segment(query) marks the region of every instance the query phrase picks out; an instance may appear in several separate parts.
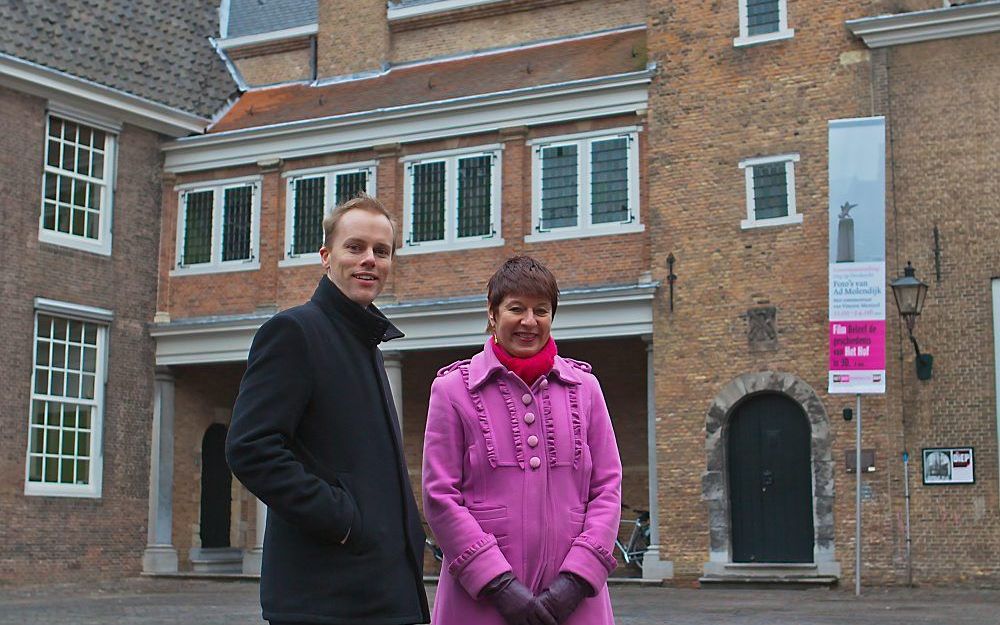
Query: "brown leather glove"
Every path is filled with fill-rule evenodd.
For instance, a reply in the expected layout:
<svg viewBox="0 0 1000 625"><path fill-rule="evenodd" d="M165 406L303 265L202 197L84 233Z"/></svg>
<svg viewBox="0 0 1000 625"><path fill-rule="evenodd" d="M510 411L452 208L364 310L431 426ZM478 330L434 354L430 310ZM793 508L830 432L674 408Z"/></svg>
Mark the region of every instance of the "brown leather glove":
<svg viewBox="0 0 1000 625"><path fill-rule="evenodd" d="M557 621L540 603L530 590L515 578L512 572L506 572L491 580L481 592L480 597L490 602L498 611L508 625L558 625Z"/></svg>
<svg viewBox="0 0 1000 625"><path fill-rule="evenodd" d="M584 598L595 595L593 588L582 578L572 573L561 572L545 591L539 595L538 600L557 623L564 623L576 609Z"/></svg>

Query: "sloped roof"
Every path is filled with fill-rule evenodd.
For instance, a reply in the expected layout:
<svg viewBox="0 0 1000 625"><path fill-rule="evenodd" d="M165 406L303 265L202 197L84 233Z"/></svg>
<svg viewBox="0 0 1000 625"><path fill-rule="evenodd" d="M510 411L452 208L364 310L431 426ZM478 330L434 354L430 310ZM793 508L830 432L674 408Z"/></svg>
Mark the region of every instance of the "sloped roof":
<svg viewBox="0 0 1000 625"><path fill-rule="evenodd" d="M233 38L281 30L318 23L317 0L230 0L230 5L226 38Z"/></svg>
<svg viewBox="0 0 1000 625"><path fill-rule="evenodd" d="M224 64L210 44L208 37L217 35L219 0L9 0L0 4L0 52L197 115L211 117L237 88Z"/></svg>
<svg viewBox="0 0 1000 625"><path fill-rule="evenodd" d="M371 78L363 78L323 85L298 84L247 91L236 103L209 131L219 132L423 103L626 73L646 69L646 34L644 29L637 29L448 60L397 67Z"/></svg>

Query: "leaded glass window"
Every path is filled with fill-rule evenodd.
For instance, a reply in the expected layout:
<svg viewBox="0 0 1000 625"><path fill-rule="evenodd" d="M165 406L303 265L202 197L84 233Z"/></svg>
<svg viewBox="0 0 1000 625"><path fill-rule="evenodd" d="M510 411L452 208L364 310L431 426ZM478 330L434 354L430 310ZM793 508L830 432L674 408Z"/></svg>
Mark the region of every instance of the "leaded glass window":
<svg viewBox="0 0 1000 625"><path fill-rule="evenodd" d="M321 171L313 170L300 176L290 178L288 193L290 198L288 219L286 223L287 253L288 258L298 257L307 254L315 254L323 244L324 234L322 224L324 218L338 205L355 198L362 193L368 193L372 178L372 170L366 167L347 170Z"/></svg>
<svg viewBox="0 0 1000 625"><path fill-rule="evenodd" d="M34 366L29 425L28 470L28 484L90 486L93 478L92 470L100 431L96 426L101 409L101 390L103 383L104 325L69 319L38 313L36 319Z"/></svg>
<svg viewBox="0 0 1000 625"><path fill-rule="evenodd" d="M541 150L541 181L542 187L541 210L541 226L543 230L576 226L578 219L578 145L566 145L564 146L546 147Z"/></svg>
<svg viewBox="0 0 1000 625"><path fill-rule="evenodd" d="M638 196L636 136L633 132L611 134L606 132L592 136L557 138L548 143L537 139L528 143L534 146L534 173L536 180L533 189L533 206L534 230L539 234L552 233L558 238L585 231L595 234L620 232L624 226L635 223L637 228L641 228L637 220L637 205Z"/></svg>
<svg viewBox="0 0 1000 625"><path fill-rule="evenodd" d="M786 175L786 167L784 162L767 164L761 164L753 166L753 180L754 214L756 220L769 219L788 216L788 201Z"/></svg>
<svg viewBox="0 0 1000 625"><path fill-rule="evenodd" d="M739 167L744 170L746 205L746 218L741 221L741 228L752 228L778 226L802 223L803 215L796 212L794 164L799 161L799 155L795 153L755 157L740 161Z"/></svg>
<svg viewBox="0 0 1000 625"><path fill-rule="evenodd" d="M458 238L490 235L492 228L492 166L493 158L490 154L474 157L458 159L458 203L457 208L458 230L457 234Z"/></svg>
<svg viewBox="0 0 1000 625"><path fill-rule="evenodd" d="M353 171L351 172L336 174L336 193L335 204L338 205L356 197L361 193L367 192L368 178L368 171Z"/></svg>
<svg viewBox="0 0 1000 625"><path fill-rule="evenodd" d="M445 238L446 183L445 179L446 165L444 161L425 162L412 165L412 222L410 239L412 243L441 240Z"/></svg>
<svg viewBox="0 0 1000 625"><path fill-rule="evenodd" d="M259 181L231 180L204 187L187 189L181 192L181 209L178 223L177 270L199 272L256 267L255 259L257 252L259 224Z"/></svg>
<svg viewBox="0 0 1000 625"><path fill-rule="evenodd" d="M251 259L251 238L253 185L233 187L224 189L223 214L222 251L222 261L247 260Z"/></svg>
<svg viewBox="0 0 1000 625"><path fill-rule="evenodd" d="M78 238L97 244L102 239L110 209L108 194L113 136L102 130L50 114L48 118L43 183L42 230Z"/></svg>
<svg viewBox="0 0 1000 625"><path fill-rule="evenodd" d="M318 251L323 243L323 232L322 223L325 211L325 177L319 177L303 178L293 181L294 204L292 214L292 234L291 255Z"/></svg>
<svg viewBox="0 0 1000 625"><path fill-rule="evenodd" d="M214 198L214 191L208 190L186 193L185 198L184 238L182 264L189 265L211 262L213 226Z"/></svg>
<svg viewBox="0 0 1000 625"><path fill-rule="evenodd" d="M596 141L591 142L591 220L594 224L625 221L629 218L628 194L628 149L629 139L624 136L608 140Z"/></svg>
<svg viewBox="0 0 1000 625"><path fill-rule="evenodd" d="M404 209L404 246L400 251L405 254L413 250L429 251L486 246L503 243L496 235L498 229L499 193L499 145L488 150L438 153L404 159L408 178Z"/></svg>
<svg viewBox="0 0 1000 625"><path fill-rule="evenodd" d="M747 35L751 36L776 32L780 31L780 0L746 0L746 7Z"/></svg>

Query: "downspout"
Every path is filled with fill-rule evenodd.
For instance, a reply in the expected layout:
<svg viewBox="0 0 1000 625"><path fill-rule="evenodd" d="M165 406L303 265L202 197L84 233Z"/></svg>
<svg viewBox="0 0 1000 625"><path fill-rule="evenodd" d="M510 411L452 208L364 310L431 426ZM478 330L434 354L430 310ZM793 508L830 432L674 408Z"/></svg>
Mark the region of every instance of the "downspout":
<svg viewBox="0 0 1000 625"><path fill-rule="evenodd" d="M912 537L911 533L908 442L907 435L907 415L905 397L905 377L900 375L900 392L901 423L903 450L904 496L904 528L905 554L908 586L913 587ZM890 193L892 198L894 222L895 254L895 265L900 267L900 248L902 243L899 237L899 219L896 192L896 168L893 133L894 119L891 106L891 65L890 61L892 50L890 45L885 52L886 115L887 123L891 181ZM901 343L897 341L900 372L905 370L905 362L904 350Z"/></svg>

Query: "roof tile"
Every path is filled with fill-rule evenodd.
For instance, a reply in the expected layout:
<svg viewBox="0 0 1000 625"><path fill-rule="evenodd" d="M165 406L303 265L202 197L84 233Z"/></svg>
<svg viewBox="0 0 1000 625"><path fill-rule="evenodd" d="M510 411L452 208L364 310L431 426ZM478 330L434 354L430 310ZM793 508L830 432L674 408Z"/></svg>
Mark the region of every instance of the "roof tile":
<svg viewBox="0 0 1000 625"><path fill-rule="evenodd" d="M211 133L333 116L398 106L492 93L642 70L646 67L645 31L639 29L488 54L394 68L374 78L365 78L318 86L299 84L250 91L242 95L229 112L211 128Z"/></svg>
<svg viewBox="0 0 1000 625"><path fill-rule="evenodd" d="M126 2L111 0L9 0L0 4L0 52L192 113L208 117L220 108L237 88L224 64L211 46L208 37L216 35L218 0L130 0Z"/></svg>

